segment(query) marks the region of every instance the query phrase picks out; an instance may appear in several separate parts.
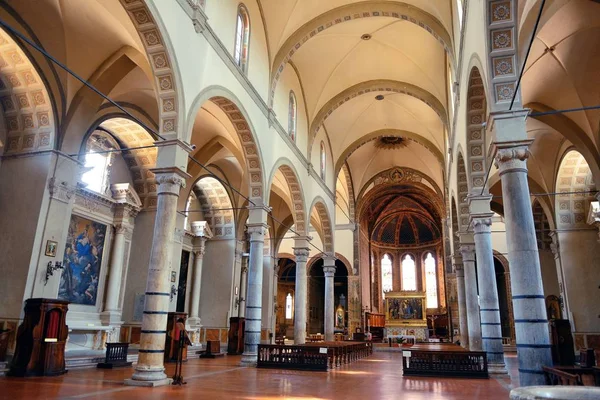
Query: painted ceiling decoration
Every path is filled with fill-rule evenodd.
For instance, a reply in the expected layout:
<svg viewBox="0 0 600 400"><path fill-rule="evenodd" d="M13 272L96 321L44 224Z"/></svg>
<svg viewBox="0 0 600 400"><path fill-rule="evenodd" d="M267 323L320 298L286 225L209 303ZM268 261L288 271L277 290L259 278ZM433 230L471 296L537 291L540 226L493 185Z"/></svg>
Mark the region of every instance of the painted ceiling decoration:
<svg viewBox="0 0 600 400"><path fill-rule="evenodd" d="M222 184L216 179L212 177L204 177L197 182L193 189L195 195L199 202L203 217L208 223L214 235L220 237L230 237L234 235L234 216L233 207L228 193Z"/></svg>

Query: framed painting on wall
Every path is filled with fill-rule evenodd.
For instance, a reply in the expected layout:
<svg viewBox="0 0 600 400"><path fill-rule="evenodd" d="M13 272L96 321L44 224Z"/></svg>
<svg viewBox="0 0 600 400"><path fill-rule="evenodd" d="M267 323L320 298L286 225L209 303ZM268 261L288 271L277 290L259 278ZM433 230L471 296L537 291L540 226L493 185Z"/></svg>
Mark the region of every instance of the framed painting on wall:
<svg viewBox="0 0 600 400"><path fill-rule="evenodd" d="M107 228L105 224L99 223L83 217L73 214L70 220L63 261L64 268L61 278L59 289L58 298L67 300L74 304L95 306L97 300L98 288Z"/></svg>

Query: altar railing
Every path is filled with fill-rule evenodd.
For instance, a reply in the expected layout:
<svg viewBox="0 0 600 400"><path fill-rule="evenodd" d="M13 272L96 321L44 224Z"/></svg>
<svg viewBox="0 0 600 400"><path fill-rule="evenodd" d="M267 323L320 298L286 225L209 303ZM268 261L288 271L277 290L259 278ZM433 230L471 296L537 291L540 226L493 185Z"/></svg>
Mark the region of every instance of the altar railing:
<svg viewBox="0 0 600 400"><path fill-rule="evenodd" d="M448 351L403 351L403 375L408 376L438 376L459 377L482 378L488 378L488 368L486 352Z"/></svg>

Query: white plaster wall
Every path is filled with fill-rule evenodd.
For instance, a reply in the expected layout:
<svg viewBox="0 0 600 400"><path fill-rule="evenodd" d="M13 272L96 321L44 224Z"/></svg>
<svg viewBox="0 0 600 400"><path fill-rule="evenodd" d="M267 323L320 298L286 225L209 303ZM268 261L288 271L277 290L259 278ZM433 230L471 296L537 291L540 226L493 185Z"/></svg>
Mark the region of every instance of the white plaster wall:
<svg viewBox="0 0 600 400"><path fill-rule="evenodd" d="M34 246L38 224L45 215L48 200L44 195L51 158L50 154L42 156L4 159L0 171L0 225L3 231L0 240L0 293L2 297L2 317L18 318L22 310L23 300L31 297L25 291L30 264L30 260L34 259L40 250ZM60 261L63 257L59 256L56 260ZM41 207L45 203L44 212ZM45 262L52 260L48 258Z"/></svg>
<svg viewBox="0 0 600 400"><path fill-rule="evenodd" d="M347 229L341 229L335 231L335 245L336 243L335 251L341 255L343 255L348 261L352 263L354 259L354 248L353 244L354 236L354 231ZM349 275L351 275L352 273L353 264L347 267L350 268Z"/></svg>
<svg viewBox="0 0 600 400"><path fill-rule="evenodd" d="M248 63L248 77L264 100L268 100L270 62L268 56L264 26L262 20L258 3L254 0L250 0L242 2L235 0L208 1L205 10L209 19L208 22L228 50L232 56L235 44L235 34L238 6L243 3L248 10L250 22L250 37Z"/></svg>
<svg viewBox="0 0 600 400"><path fill-rule="evenodd" d="M235 240L231 239L212 239L206 242L206 250L203 261L203 266L200 305L200 316L202 325L206 327L224 327L228 326L228 319L233 296L231 292L234 273Z"/></svg>
<svg viewBox="0 0 600 400"><path fill-rule="evenodd" d="M289 124L289 98L290 90L295 93L297 104L297 126L296 145L301 152L306 155L306 149L308 145L308 120L302 88L298 76L293 68L288 65L283 71L276 87L273 106L277 119L287 132Z"/></svg>
<svg viewBox="0 0 600 400"><path fill-rule="evenodd" d="M600 291L599 287L600 277L600 247L597 242L598 238L597 230L580 230L558 231L560 252L570 310L573 316L574 332L600 332L600 320L597 316L600 309Z"/></svg>

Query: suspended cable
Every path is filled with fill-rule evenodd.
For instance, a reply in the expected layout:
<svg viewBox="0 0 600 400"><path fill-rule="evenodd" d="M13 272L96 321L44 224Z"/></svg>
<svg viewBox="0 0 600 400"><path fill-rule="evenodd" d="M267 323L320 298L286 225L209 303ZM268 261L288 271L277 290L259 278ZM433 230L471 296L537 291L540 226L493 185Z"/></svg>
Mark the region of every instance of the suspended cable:
<svg viewBox="0 0 600 400"><path fill-rule="evenodd" d="M156 130L146 124L119 104L100 91L93 85L73 71L42 48L1 19L0 20L0 26L9 31L47 58L105 100L117 108L141 126L156 138L163 140L168 140L159 134ZM208 172L214 178L222 184L228 187L234 192L247 201L253 206L258 206L250 198L244 195L238 190L215 174L206 166L188 154L188 158L193 162ZM271 218L297 235L301 236L300 234L274 217L271 211L268 212ZM310 246L322 253L326 252L308 241Z"/></svg>
<svg viewBox="0 0 600 400"><path fill-rule="evenodd" d="M530 117L534 117L551 115L568 113L573 112L583 111L594 110L600 109L600 105L594 105L596 106L592 106L575 108L559 110L553 110L542 112L533 112L529 114Z"/></svg>

